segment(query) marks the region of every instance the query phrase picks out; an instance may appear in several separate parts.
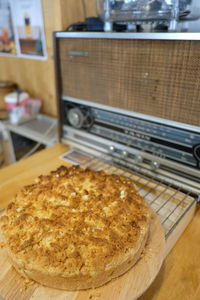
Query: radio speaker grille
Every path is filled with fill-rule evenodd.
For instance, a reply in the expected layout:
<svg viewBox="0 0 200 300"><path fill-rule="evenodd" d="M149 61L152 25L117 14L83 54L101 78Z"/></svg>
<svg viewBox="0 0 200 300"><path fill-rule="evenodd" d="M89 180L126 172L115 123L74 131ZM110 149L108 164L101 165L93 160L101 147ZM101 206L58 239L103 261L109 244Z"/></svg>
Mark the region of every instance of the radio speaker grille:
<svg viewBox="0 0 200 300"><path fill-rule="evenodd" d="M148 40L113 39L73 38L68 38L59 40L62 91L63 95L98 103L112 106L167 119L190 124L200 126L200 41Z"/></svg>

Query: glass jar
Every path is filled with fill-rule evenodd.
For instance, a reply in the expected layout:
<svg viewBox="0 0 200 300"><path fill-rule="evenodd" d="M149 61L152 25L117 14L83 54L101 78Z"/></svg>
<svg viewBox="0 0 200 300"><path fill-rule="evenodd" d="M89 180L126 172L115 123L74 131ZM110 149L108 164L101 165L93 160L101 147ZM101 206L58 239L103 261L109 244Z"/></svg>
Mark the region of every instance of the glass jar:
<svg viewBox="0 0 200 300"><path fill-rule="evenodd" d="M99 15L104 21L117 22L134 22L141 21L145 22L154 21L169 21L173 19L177 18L179 0L97 0L97 4Z"/></svg>

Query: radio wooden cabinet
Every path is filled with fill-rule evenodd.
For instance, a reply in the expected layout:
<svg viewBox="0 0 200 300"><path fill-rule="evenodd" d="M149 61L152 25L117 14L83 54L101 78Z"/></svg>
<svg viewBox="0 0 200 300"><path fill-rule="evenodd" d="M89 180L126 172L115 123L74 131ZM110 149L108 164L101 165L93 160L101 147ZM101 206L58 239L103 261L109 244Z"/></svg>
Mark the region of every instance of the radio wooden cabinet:
<svg viewBox="0 0 200 300"><path fill-rule="evenodd" d="M125 34L115 34L113 39L113 34L97 33L79 33L77 39L77 32L72 38L72 34L65 33L66 38L61 38L57 40L57 61L60 69L61 79L61 90L62 96L80 99L129 110L158 117L198 126L200 125L200 40L161 39L133 38L125 38ZM130 37L130 33L126 35Z"/></svg>

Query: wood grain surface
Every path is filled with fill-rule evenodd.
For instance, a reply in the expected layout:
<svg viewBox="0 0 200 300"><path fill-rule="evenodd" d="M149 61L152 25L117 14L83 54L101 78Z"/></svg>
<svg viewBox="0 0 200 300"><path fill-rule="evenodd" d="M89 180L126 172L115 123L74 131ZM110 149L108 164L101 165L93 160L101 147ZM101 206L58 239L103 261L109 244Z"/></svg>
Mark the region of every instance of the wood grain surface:
<svg viewBox="0 0 200 300"><path fill-rule="evenodd" d="M200 298L200 234L200 210L198 205L196 213L191 223L187 228L173 249L167 257L158 275L151 286L148 289L139 299L144 300L199 300ZM59 144L44 150L12 166L6 167L0 171L0 209L6 207L8 203L19 188L26 184L31 183L38 175L47 173L51 170L54 169L62 164L67 165L67 163L58 159L59 156L69 149L63 144ZM9 262L7 260L4 255L0 260L0 280L10 268ZM73 300L74 296L71 295L67 297L58 298L59 293L55 289L53 299L59 300L57 299ZM9 287L12 293L12 288L15 277L10 276ZM40 289L36 292L42 297L39 299L43 299L44 292ZM91 299L99 299L99 296L93 295ZM50 296L45 294L46 299L52 299ZM20 291L16 291L17 295L20 295ZM84 300L89 300L89 298L84 298ZM12 272L8 274L8 278ZM4 295L0 292L0 296ZM23 300L27 298L19 298ZM29 287L33 289L35 287ZM31 291L30 289L27 293Z"/></svg>
<svg viewBox="0 0 200 300"><path fill-rule="evenodd" d="M156 279L150 287L140 299L141 300L200 300L200 206L198 206L196 213L191 223L187 228L173 249L170 253L165 260L160 272Z"/></svg>

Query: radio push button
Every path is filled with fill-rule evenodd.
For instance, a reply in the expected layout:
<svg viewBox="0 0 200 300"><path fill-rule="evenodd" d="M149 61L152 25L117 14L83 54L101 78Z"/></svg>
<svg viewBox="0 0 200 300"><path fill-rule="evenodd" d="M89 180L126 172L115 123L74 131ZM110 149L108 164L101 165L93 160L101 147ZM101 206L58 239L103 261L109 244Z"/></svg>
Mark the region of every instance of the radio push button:
<svg viewBox="0 0 200 300"><path fill-rule="evenodd" d="M143 162L143 157L141 155L137 155L134 160L135 160L135 162L139 164Z"/></svg>
<svg viewBox="0 0 200 300"><path fill-rule="evenodd" d="M156 161L152 161L151 163L151 167L155 170L159 168L160 166L160 164Z"/></svg>
<svg viewBox="0 0 200 300"><path fill-rule="evenodd" d="M128 152L125 150L122 151L122 156L124 157L128 157Z"/></svg>
<svg viewBox="0 0 200 300"><path fill-rule="evenodd" d="M110 145L109 148L110 152L115 152L116 150L116 148L112 145Z"/></svg>

